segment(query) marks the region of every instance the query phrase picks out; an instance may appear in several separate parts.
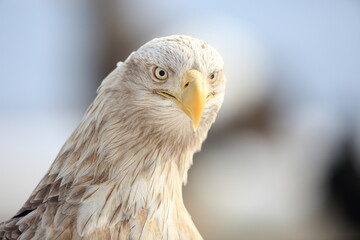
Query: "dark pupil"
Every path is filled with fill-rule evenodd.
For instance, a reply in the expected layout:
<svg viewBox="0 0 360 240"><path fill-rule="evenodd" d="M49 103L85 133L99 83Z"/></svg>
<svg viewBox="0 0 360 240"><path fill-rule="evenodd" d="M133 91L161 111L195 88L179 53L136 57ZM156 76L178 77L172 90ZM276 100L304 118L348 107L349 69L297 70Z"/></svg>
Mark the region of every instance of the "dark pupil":
<svg viewBox="0 0 360 240"><path fill-rule="evenodd" d="M162 70L160 70L159 73L160 76L164 76L165 74L166 73Z"/></svg>
<svg viewBox="0 0 360 240"><path fill-rule="evenodd" d="M210 78L213 79L214 78L214 74L211 74Z"/></svg>

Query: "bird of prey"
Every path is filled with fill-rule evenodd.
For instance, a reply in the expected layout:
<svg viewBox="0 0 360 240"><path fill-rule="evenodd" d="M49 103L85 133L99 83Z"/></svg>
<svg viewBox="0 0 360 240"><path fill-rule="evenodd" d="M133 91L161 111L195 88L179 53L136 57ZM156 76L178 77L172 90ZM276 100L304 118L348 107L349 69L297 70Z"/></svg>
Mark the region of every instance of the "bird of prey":
<svg viewBox="0 0 360 240"><path fill-rule="evenodd" d="M63 146L50 168L32 193L27 201L14 217L0 225L0 239L54 239L61 240L74 239L163 240L193 240L202 239L183 203L181 186L187 182L187 171L192 164L193 154L200 149L223 101L225 86L222 58L216 50L203 41L189 36L170 36L151 40L134 52L111 73L104 80L98 90L98 95L88 109L81 122Z"/></svg>

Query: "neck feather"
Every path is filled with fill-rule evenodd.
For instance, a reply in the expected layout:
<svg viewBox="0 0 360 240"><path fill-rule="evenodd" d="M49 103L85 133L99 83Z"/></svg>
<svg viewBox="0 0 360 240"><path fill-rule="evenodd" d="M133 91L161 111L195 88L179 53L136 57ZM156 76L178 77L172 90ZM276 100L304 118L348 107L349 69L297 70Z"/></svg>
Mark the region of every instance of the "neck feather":
<svg viewBox="0 0 360 240"><path fill-rule="evenodd" d="M156 128L137 127L135 118L122 117L123 112L119 111L102 112L107 108L96 102L90 107L84 119L63 147L49 173L56 174L63 184L69 183L72 189L68 196L72 196L72 192L83 192L82 202L79 211L80 219L94 219L84 223L78 220L77 227L81 235L85 235L90 232L93 227L97 228L108 225L113 226L124 220L135 218L146 209L146 222L161 221L175 222L181 222L179 218L186 218L193 232L197 232L184 206L182 198L182 185L186 180L188 170L192 163L192 159L195 147L193 142L185 141L179 137L170 139L171 134L165 134ZM168 230L167 223L163 222L158 226L160 233ZM97 214L86 209L94 209L94 201L97 205L96 210ZM131 125L128 121L133 121Z"/></svg>

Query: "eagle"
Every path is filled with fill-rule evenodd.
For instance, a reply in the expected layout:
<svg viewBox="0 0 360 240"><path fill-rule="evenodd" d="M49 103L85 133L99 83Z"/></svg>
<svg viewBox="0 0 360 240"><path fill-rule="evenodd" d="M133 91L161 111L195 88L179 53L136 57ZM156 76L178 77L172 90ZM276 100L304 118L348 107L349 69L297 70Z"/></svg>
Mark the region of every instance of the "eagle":
<svg viewBox="0 0 360 240"><path fill-rule="evenodd" d="M78 239L90 240L94 239L141 240L197 240L202 238L184 205L182 197L182 185L186 184L188 170L192 164L194 153L200 150L209 130L215 119L223 101L225 88L224 63L219 53L204 41L188 36L177 35L153 39L134 52L123 62L119 62L116 67L103 81L98 89L96 98L87 110L82 120L63 146L47 172L24 205L11 219L0 224L0 239L6 240L15 239L25 240L32 239L55 239L59 240Z"/></svg>

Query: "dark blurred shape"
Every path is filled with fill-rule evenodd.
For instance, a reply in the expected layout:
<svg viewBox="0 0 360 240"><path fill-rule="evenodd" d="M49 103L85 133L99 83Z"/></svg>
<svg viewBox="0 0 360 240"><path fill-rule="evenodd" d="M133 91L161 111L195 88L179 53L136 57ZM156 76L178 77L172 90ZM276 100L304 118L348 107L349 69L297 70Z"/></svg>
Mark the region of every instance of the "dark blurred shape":
<svg viewBox="0 0 360 240"><path fill-rule="evenodd" d="M125 59L129 56L131 52L136 50L141 45L141 41L135 36L132 30L132 26L128 24L128 20L123 14L119 14L119 9L126 9L127 5L126 2L121 1L119 2L112 0L110 1L96 2L99 16L99 26L102 30L103 37L104 41L103 45L104 49L103 54L101 70L101 75L102 77L98 79L96 84L99 85L102 81L109 73L113 71L115 67L117 62L126 60Z"/></svg>
<svg viewBox="0 0 360 240"><path fill-rule="evenodd" d="M355 139L351 133L349 133L344 140L335 159L334 164L329 173L327 190L328 190L331 205L335 205L336 209L340 211L340 214L344 217L346 222L356 229L360 229L360 175L356 165L359 160L355 151Z"/></svg>

